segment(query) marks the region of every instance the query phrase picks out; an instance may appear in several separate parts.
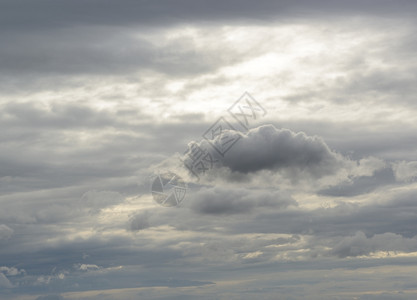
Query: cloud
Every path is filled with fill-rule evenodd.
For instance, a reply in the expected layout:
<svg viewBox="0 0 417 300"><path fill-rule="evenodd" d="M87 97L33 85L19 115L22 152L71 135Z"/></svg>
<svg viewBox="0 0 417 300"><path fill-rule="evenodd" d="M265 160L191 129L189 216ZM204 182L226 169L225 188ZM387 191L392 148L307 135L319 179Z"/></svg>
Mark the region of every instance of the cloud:
<svg viewBox="0 0 417 300"><path fill-rule="evenodd" d="M48 32L46 35L39 32L30 37L25 34L16 34L10 37L13 42L0 49L0 56L6 59L0 63L1 70L0 75L35 77L40 75L49 77L58 76L89 75L94 76L124 76L138 72L145 74L151 71L167 75L186 76L199 74L215 70L227 62L225 57L213 55L213 48L200 49L193 38L185 36L176 38L168 38L161 34L159 38L163 43L148 39L139 35L137 31L126 30L121 33L117 28L107 27L85 27L81 32L79 28ZM241 61L243 57L235 56L229 63ZM186 60L189 64L183 64Z"/></svg>
<svg viewBox="0 0 417 300"><path fill-rule="evenodd" d="M92 264L78 264L80 265L76 265L76 269L77 268L82 271L88 271L95 270L99 270L100 268L99 266Z"/></svg>
<svg viewBox="0 0 417 300"><path fill-rule="evenodd" d="M63 299L65 298L60 295L47 295L43 296L40 296L35 299L37 300L65 300Z"/></svg>
<svg viewBox="0 0 417 300"><path fill-rule="evenodd" d="M193 150L196 145L214 157L217 162L213 165L216 168L224 167L232 173L230 177L243 177L247 174L254 173L265 170L282 173L293 181L297 181L301 178L319 178L336 173L343 166L345 162L343 157L330 149L322 139L316 136L308 136L302 132L296 133L288 129L278 129L271 125L264 125L250 130L245 134L238 131L230 130L225 130L210 141L205 140L190 143L188 152L184 157L185 165L191 166L193 162L192 158ZM235 144L229 149L224 158L219 157L212 145L215 147L220 147L223 141L227 141L232 139L236 140Z"/></svg>
<svg viewBox="0 0 417 300"><path fill-rule="evenodd" d="M247 213L257 208L274 208L278 209L285 208L291 205L297 206L297 202L288 195L279 191L255 190L240 188L228 188L214 187L212 188L202 188L196 193L192 195L191 199L187 200L190 204L191 209L198 213L218 215L219 214L232 214Z"/></svg>
<svg viewBox="0 0 417 300"><path fill-rule="evenodd" d="M288 0L275 1L271 0L263 0L256 3L247 0L243 1L231 0L224 1L215 5L210 5L203 0L189 1L184 0L173 2L166 0L155 2L137 1L139 2L121 1L119 6L110 1L104 1L102 6L98 7L91 1L84 1L76 0L56 5L52 0L41 0L37 6L30 1L23 1L16 3L11 0L6 0L7 10L0 15L2 28L10 28L16 31L24 29L24 25L16 21L18 15L26 19L28 23L33 24L33 29L50 29L50 24L54 24L56 28L69 27L77 25L90 26L108 25L117 26L133 26L137 24L152 26L163 26L182 23L214 21L221 22L227 21L260 22L270 21L278 18L279 20L298 19L309 17L322 17L332 15L350 15L364 14L375 15L398 14L402 16L416 11L415 2L406 0L398 1L402 5L396 5L389 1L385 1L379 5L375 5L375 1L371 0L365 1L336 1L320 0L313 2L304 0L296 3ZM22 12L21 6L27 7L28 12ZM46 13L45 8L49 9Z"/></svg>
<svg viewBox="0 0 417 300"><path fill-rule="evenodd" d="M99 191L94 190L86 192L82 196L80 202L81 207L89 209L90 212L95 213L99 212L102 208L113 205L121 203L124 199L124 198L120 193L112 191Z"/></svg>
<svg viewBox="0 0 417 300"><path fill-rule="evenodd" d="M372 192L378 188L383 187L387 185L395 183L395 178L391 167L380 170L374 170L374 174L369 175L365 176L358 176L350 178L350 180L341 182L341 183L326 188L319 191L318 190L318 194L327 196L342 197L352 197L363 194Z"/></svg>
<svg viewBox="0 0 417 300"><path fill-rule="evenodd" d="M357 256L368 255L373 252L380 251L392 251L417 252L417 238L405 238L400 235L392 233L377 234L369 238L361 231L358 231L354 236L346 237L341 241L331 250L331 254L341 257L353 257Z"/></svg>
<svg viewBox="0 0 417 300"><path fill-rule="evenodd" d="M100 7L89 1L54 1L3 0L5 9L0 11L0 35L5 42L0 51L0 205L0 260L8 263L0 269L0 286L17 288L0 290L0 298L35 298L46 291L56 295L69 292L72 298L121 299L204 298L269 299L279 294L286 298L305 299L348 298L344 293L360 291L413 288L414 255L416 230L415 140L415 20L416 4L412 1L352 1L228 0L214 4L203 0L102 2ZM182 207L165 209L152 202L148 176L156 163L182 152L191 139L220 161L199 183L191 181ZM261 122L274 123L243 132L233 131L217 136L217 142L229 135L240 137L223 159L206 141L197 141L212 121L240 95L248 86L269 112ZM382 250L392 252L389 259L371 259ZM391 278L395 264L400 270L397 280ZM199 285L198 289L174 287ZM354 268L363 268L364 272L350 272ZM330 206L319 205L326 200Z"/></svg>
<svg viewBox="0 0 417 300"><path fill-rule="evenodd" d="M6 240L10 238L13 234L14 231L10 228L7 226L3 224L1 224L0 227L0 241L2 240Z"/></svg>
<svg viewBox="0 0 417 300"><path fill-rule="evenodd" d="M145 211L143 211L131 217L129 221L129 229L133 231L137 231L145 229L150 227L151 226L149 220L149 212Z"/></svg>
<svg viewBox="0 0 417 300"><path fill-rule="evenodd" d="M314 176L321 176L334 172L340 159L336 153L332 152L321 138L308 136L304 132L295 133L288 129L278 129L271 125L265 125L251 130L245 135L242 135L242 139L238 142L237 147L232 147L222 164L227 167L232 171L248 173L266 169L273 170L287 169L295 173L307 172ZM221 135L215 139L220 140L225 136Z"/></svg>
<svg viewBox="0 0 417 300"><path fill-rule="evenodd" d="M26 271L23 269L18 269L14 267L8 268L10 267L3 266L1 267L0 268L0 272L4 272L7 276L15 276L22 275L26 274Z"/></svg>
<svg viewBox="0 0 417 300"><path fill-rule="evenodd" d="M5 288L13 288L13 285L11 283L3 273L0 273L0 287Z"/></svg>
<svg viewBox="0 0 417 300"><path fill-rule="evenodd" d="M415 161L400 161L402 162L397 162L392 165L396 179L399 181L408 182L415 180L417 177L417 162Z"/></svg>

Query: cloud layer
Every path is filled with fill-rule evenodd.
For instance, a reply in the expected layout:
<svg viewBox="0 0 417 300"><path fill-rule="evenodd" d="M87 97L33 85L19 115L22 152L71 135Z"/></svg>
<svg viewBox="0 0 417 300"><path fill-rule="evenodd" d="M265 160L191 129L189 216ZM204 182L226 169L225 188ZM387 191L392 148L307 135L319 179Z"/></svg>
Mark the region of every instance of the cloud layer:
<svg viewBox="0 0 417 300"><path fill-rule="evenodd" d="M234 1L107 1L54 1L0 0L0 36L3 42L0 51L0 296L1 300L94 299L276 299L276 295L286 299L416 299L417 208L416 133L416 74L415 1ZM161 207L152 199L151 186L155 173L174 171L188 183L185 198L178 207ZM229 113L246 90L268 113L255 116L242 106L250 124L245 129ZM183 165L194 161L184 153L188 146L201 147L208 169L193 177ZM219 133L216 120L228 121Z"/></svg>

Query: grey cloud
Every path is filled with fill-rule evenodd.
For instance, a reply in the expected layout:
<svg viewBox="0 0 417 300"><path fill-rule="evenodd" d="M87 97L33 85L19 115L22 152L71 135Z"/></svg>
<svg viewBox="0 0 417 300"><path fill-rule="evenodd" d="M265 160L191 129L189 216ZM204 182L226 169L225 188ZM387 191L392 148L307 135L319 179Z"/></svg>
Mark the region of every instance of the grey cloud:
<svg viewBox="0 0 417 300"><path fill-rule="evenodd" d="M121 25L143 24L164 26L175 23L186 23L200 21L256 21L261 22L266 20L270 21L274 19L299 19L307 17L322 17L329 14L344 15L358 14L385 15L408 15L415 11L416 7L414 2L406 0L396 2L387 0L377 2L373 0L361 1L331 1L327 0L294 2L289 0L274 1L266 0L256 2L231 0L213 3L208 3L202 0L192 1L183 0L174 2L168 1L151 2L147 1L122 1L117 4L111 1L103 1L99 7L92 1L76 1L56 3L50 0L39 1L36 5L30 1L22 1L2 0L4 8L1 15L1 27L10 28L21 30L30 26L36 29L77 25L100 25L104 24ZM26 22L16 22L22 19Z"/></svg>
<svg viewBox="0 0 417 300"><path fill-rule="evenodd" d="M372 295L368 294L361 295L360 299L365 300L410 300L414 298L414 295L411 295L402 291L398 291L396 292L388 292L376 293Z"/></svg>
<svg viewBox="0 0 417 300"><path fill-rule="evenodd" d="M14 231L10 228L7 226L3 224L1 224L0 227L0 241L9 239L13 234Z"/></svg>
<svg viewBox="0 0 417 300"><path fill-rule="evenodd" d="M417 239L413 238L405 238L400 235L389 233L379 234L368 238L363 232L359 231L353 236L345 238L341 241L332 249L331 254L341 257L348 257L366 255L376 251L397 251L414 252L417 248Z"/></svg>
<svg viewBox="0 0 417 300"><path fill-rule="evenodd" d="M91 1L3 0L0 11L0 35L3 42L0 51L0 84L6 104L0 108L0 203L0 257L9 267L0 267L1 298L35 297L47 293L97 291L97 299L156 299L156 292L166 293L165 298L276 298L277 294L300 299L326 299L318 291L332 293L349 289L398 287L386 277L377 285L365 287L371 280L360 286L344 269L374 267L390 269L395 264L416 263L411 259L390 258L374 261L362 259L342 260L338 258L366 256L375 251L414 251L417 222L416 191L408 184L415 179L415 135L413 126L402 128L406 120L381 127L380 115L359 122L303 121L294 116L289 121L279 122L279 114L269 115L277 127L262 126L242 136L223 160L223 167L212 171L219 179L217 188L192 185L182 208L171 210L158 207L144 211L142 206L152 205L146 178L150 165L184 150L187 141L198 138L208 126L203 114L177 113L170 120L154 119L136 108L135 95L151 99L161 107L176 102L177 107L210 94L216 95L233 80L238 85L240 76L209 74L281 48L271 49L267 41L244 53L219 43L200 45L190 37L165 37L165 33L190 26L200 35L218 33L229 25L265 25L260 32L270 26L316 26L323 35L336 23L328 38L346 34L350 37L375 19L345 22L344 16L414 17L417 5L412 1L329 1L225 1L217 3L202 1L104 1L97 5ZM393 41L373 25L361 36L382 34L382 40L362 44L348 56L336 50L344 77L328 81L327 75L312 82L313 88L289 89L287 99L291 105L309 105L316 100L341 106L359 101L365 106L378 101L413 108L415 39L402 38L400 31ZM393 164L397 183L388 167L368 176L360 175L348 182L305 196L302 184L292 186L303 205L297 206L297 198L276 189L248 188L244 179L259 177L269 183L270 175L285 176L295 181L307 177L312 180L333 174L343 167L345 158L338 153L358 159L371 155L401 162ZM169 93L163 88L167 82L184 78L187 92ZM213 284L213 290L175 290L179 286L200 286ZM112 110L94 108L95 100L118 105ZM139 290L134 294L130 287L169 286L173 289ZM48 91L49 105L41 105L43 94L31 94L32 89ZM277 85L265 92L274 108ZM315 209L319 202L332 201L333 207ZM375 67L382 57L390 64L386 69ZM261 78L253 87L261 89L270 78ZM16 84L18 92L9 100L8 90ZM120 208L105 214L103 208L121 204ZM362 204L344 203L358 200L340 198L358 196ZM103 289L121 289L116 297ZM239 286L230 285L230 279L245 282ZM221 177L223 168L231 173L229 177ZM259 281L246 281L259 273ZM57 295L38 299L63 299ZM395 183L399 189L394 191L388 186ZM344 282L344 290L335 283ZM124 96L124 82L129 90ZM329 55L327 49L319 57Z"/></svg>
<svg viewBox="0 0 417 300"><path fill-rule="evenodd" d="M150 215L148 211L144 211L144 212L139 213L131 217L129 221L129 229L132 231L137 231L145 229L150 227L149 215Z"/></svg>
<svg viewBox="0 0 417 300"><path fill-rule="evenodd" d="M109 206L118 204L124 201L124 197L120 193L112 191L99 191L93 190L89 191L82 195L79 205L83 208L87 208L90 212L94 213L98 212L101 208Z"/></svg>
<svg viewBox="0 0 417 300"><path fill-rule="evenodd" d="M29 103L22 104L7 103L0 112L0 121L2 128L8 128L0 132L0 163L2 167L0 171L0 194L10 196L11 193L32 191L38 189L55 188L84 185L87 190L104 188L96 185L98 178L106 178L110 181L119 181L114 188L132 193L138 193L137 182L142 175L141 171L163 158L165 153L170 155L185 148L185 141L190 133L193 134L206 125L194 123L193 129L184 123L160 124L135 109L131 109L131 114L127 116L113 111L96 109L88 105L57 104L52 106ZM19 151L13 150L17 142L21 146ZM171 147L164 147L167 143ZM163 152L157 152L162 148Z"/></svg>
<svg viewBox="0 0 417 300"><path fill-rule="evenodd" d="M64 300L64 297L60 295L46 295L44 296L40 296L35 299L37 300Z"/></svg>
<svg viewBox="0 0 417 300"><path fill-rule="evenodd" d="M26 271L23 269L18 269L14 267L9 267L3 266L1 267L0 268L0 272L4 272L7 276L16 276L24 274L26 274Z"/></svg>
<svg viewBox="0 0 417 300"><path fill-rule="evenodd" d="M318 191L318 194L327 196L342 197L351 197L356 196L362 194L369 193L380 187L390 184L394 184L396 182L394 174L392 168L385 168L381 170L377 170L372 176L360 176L352 178L351 182L343 182L340 184Z"/></svg>
<svg viewBox="0 0 417 300"><path fill-rule="evenodd" d="M3 288L13 288L13 285L12 284L3 273L0 273L0 287Z"/></svg>
<svg viewBox="0 0 417 300"><path fill-rule="evenodd" d="M97 214L103 208L118 204L124 201L124 196L116 191L95 190L91 190L91 185L88 184L64 188L50 188L43 191L36 190L22 192L8 193L0 197L3 202L3 209L0 213L0 220L8 224L18 223L19 224L48 224L59 223L71 220L80 220L92 214ZM138 193L140 188L136 187ZM115 187L121 183L113 185ZM94 184L92 186L101 187ZM102 184L101 188L106 188Z"/></svg>
<svg viewBox="0 0 417 300"><path fill-rule="evenodd" d="M301 19L334 13L347 14L366 13L378 15L382 12L392 14L398 7L389 1L372 7L370 0L366 6L363 2L347 3L340 1L336 6L333 1L321 0L316 3L305 1L295 4L291 1L262 1L256 5L249 1L242 2L234 0L209 5L203 1L174 3L166 1L157 4L147 1L134 2L127 0L118 6L108 0L98 8L91 2L60 3L60 6L45 0L32 7L32 2L22 1L18 3L6 1L8 9L2 19L5 26L3 39L8 41L0 50L0 58L1 81L5 91L15 85L17 89L27 88L29 81L36 89L51 88L51 84L60 81L64 86L66 81L70 85L67 75L89 75L84 80L88 80L93 75L122 77L138 81L142 77L156 72L167 76L186 77L213 72L222 67L244 61L249 57L251 53L243 53L231 47L211 45L202 49L198 47L192 38L158 38L164 42L157 44L140 37L138 32L147 35L158 35L152 27L171 28L165 25L193 24L203 20L211 20L215 26L225 21L232 25L238 23L244 24L263 23L269 17L271 21ZM403 82L400 78L394 82L389 78L390 70L381 84L380 75L362 75L367 77L362 80L357 79L364 70L359 70L345 89L359 92L364 89L399 87ZM30 27L22 27L22 22L15 23L15 19L10 15L17 14L16 20L21 20L22 7L32 12L25 17L33 22ZM410 75L404 84L410 88L414 79ZM313 91L304 90L303 94L311 99ZM416 9L415 5L409 1L403 1L412 8ZM130 78L136 72L141 72L137 79ZM294 100L298 95L290 96ZM316 9L322 5L323 9ZM43 9L44 4L48 9Z"/></svg>
<svg viewBox="0 0 417 300"><path fill-rule="evenodd" d="M113 119L114 114L107 111L103 111L95 110L86 105L81 105L56 103L49 106L47 105L34 102L18 103L9 102L3 105L0 117L3 126L13 127L14 131L17 128L27 128L38 129L59 130L71 128L75 129L84 127L93 128L102 128L108 126L116 126L121 124Z"/></svg>
<svg viewBox="0 0 417 300"><path fill-rule="evenodd" d="M367 201L361 205L357 203L347 203L343 201L336 201L336 206L327 208L307 209L302 206L296 208L284 210L274 209L260 210L255 214L249 216L243 221L236 219L224 221L224 225L229 234L250 233L268 233L312 235L317 243L323 239L336 239L340 237L348 237L361 230L367 237L387 233L391 233L408 238L417 237L417 210L415 189L387 194L387 190L382 189L371 196L367 196ZM318 198L317 201L323 201L327 200ZM330 244L327 240L325 244Z"/></svg>
<svg viewBox="0 0 417 300"><path fill-rule="evenodd" d="M219 214L232 214L247 213L256 208L268 207L283 208L292 205L296 206L297 202L283 192L276 191L272 191L229 188L219 188L203 188L193 195L189 201L191 209L198 213L218 215Z"/></svg>
<svg viewBox="0 0 417 300"><path fill-rule="evenodd" d="M414 160L413 150L417 148L417 141L414 126L411 126L407 121L403 122L400 120L394 123L386 123L383 118L376 118L362 121L362 122L348 120L340 122L321 120L301 120L294 118L295 119L278 121L273 122L274 126L278 127L289 128L294 131L302 131L309 135L317 135L323 138L328 146L347 157L349 157L354 160L359 160L365 157L373 156L392 162L407 160Z"/></svg>
<svg viewBox="0 0 417 300"><path fill-rule="evenodd" d="M331 173L336 169L340 159L337 154L331 151L321 138L308 136L302 132L296 133L286 129L278 129L271 125L266 125L250 130L247 134L243 136L236 146L232 148L223 161L224 165L234 171L246 173L251 172L255 172L264 169L289 169L295 172L306 172L319 177ZM220 140L223 136L216 138Z"/></svg>
<svg viewBox="0 0 417 300"><path fill-rule="evenodd" d="M344 165L344 158L330 149L322 139L316 136L308 136L302 132L296 133L287 129L278 129L271 125L264 125L250 130L245 134L232 130L225 130L213 140L209 141L204 140L199 143L193 142L189 144L189 151L185 157L185 165L189 165L193 162L189 155L193 150L192 145L197 145L211 154L220 162L215 164L216 167L222 166L228 168L231 172L243 174L253 173L263 170L271 170L275 172L282 172L294 181L298 181L302 177L318 178L335 173ZM230 140L232 136L235 139L239 138L226 154L224 158L220 158L212 146L217 147L221 146L223 140Z"/></svg>
<svg viewBox="0 0 417 300"><path fill-rule="evenodd" d="M80 80L93 82L94 76L98 76L112 80L117 77L120 81L140 83L145 77L173 78L186 77L213 72L222 67L243 61L250 55L250 51L244 52L229 46L224 46L220 50L218 45L214 44L204 48L198 45L194 38L184 35L174 38L165 36L163 32L153 32L139 27L136 31L132 28L123 30L109 27L97 28L87 28L79 26L64 30L48 30L48 32L36 32L32 34L20 33L8 36L9 43L5 44L0 50L0 73L5 89L20 82L20 89L33 81L41 89L43 80L65 84L61 78L67 78L69 87L80 85L69 80L76 75ZM147 40L146 35L154 37L157 41ZM207 31L202 30L202 34L208 35ZM223 55L218 55L218 51L222 51Z"/></svg>
<svg viewBox="0 0 417 300"><path fill-rule="evenodd" d="M417 177L417 162L415 161L408 161L410 162L405 161L401 161L399 162L393 163L393 168L395 176L398 181L402 181L409 182L414 181Z"/></svg>

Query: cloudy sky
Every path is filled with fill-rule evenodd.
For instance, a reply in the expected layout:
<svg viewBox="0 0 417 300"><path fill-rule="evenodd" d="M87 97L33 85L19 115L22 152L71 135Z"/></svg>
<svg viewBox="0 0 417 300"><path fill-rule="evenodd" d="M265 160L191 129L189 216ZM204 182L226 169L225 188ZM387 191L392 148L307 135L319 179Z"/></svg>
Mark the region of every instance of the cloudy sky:
<svg viewBox="0 0 417 300"><path fill-rule="evenodd" d="M175 1L92 0L0 0L0 298L5 300L122 299L416 299L417 295L417 88L417 37L416 26L417 2L411 0L295 1L286 0L236 1L179 0ZM167 183L162 191L183 201L176 207L159 206L160 198L151 192L158 175L176 174L174 185L187 186L184 198Z"/></svg>

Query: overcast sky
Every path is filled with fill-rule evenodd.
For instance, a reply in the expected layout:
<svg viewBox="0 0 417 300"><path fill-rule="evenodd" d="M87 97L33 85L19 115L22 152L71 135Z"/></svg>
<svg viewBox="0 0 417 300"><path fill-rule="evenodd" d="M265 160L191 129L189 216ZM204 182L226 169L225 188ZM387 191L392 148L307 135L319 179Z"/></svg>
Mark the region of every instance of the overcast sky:
<svg viewBox="0 0 417 300"><path fill-rule="evenodd" d="M101 0L0 0L0 298L5 300L122 299L416 299L417 295L417 64L416 0L307 1L275 0L246 1L160 0ZM188 186L179 207L163 207L151 192L153 180L166 173L179 175L176 184ZM197 153L205 153L199 170L194 163Z"/></svg>

